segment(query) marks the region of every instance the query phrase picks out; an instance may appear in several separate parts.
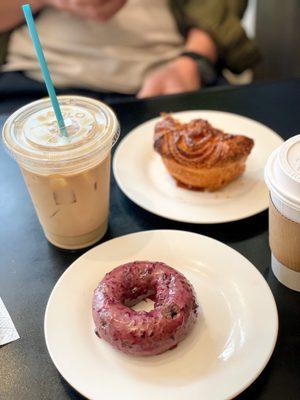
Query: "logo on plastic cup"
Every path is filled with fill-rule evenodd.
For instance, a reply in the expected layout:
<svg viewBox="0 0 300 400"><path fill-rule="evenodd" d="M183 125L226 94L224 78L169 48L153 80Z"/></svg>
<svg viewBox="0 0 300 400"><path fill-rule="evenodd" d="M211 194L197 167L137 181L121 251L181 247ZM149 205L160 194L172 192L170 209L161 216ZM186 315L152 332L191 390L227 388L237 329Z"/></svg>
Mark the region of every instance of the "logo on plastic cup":
<svg viewBox="0 0 300 400"><path fill-rule="evenodd" d="M63 115L66 128L68 133L68 137L62 136L58 127L55 115L50 107L39 111L31 116L26 122L24 127L26 139L34 146L35 145L46 147L55 147L66 146L80 142L80 141L88 139L95 129L96 122L94 117L89 111L77 106L63 106Z"/></svg>

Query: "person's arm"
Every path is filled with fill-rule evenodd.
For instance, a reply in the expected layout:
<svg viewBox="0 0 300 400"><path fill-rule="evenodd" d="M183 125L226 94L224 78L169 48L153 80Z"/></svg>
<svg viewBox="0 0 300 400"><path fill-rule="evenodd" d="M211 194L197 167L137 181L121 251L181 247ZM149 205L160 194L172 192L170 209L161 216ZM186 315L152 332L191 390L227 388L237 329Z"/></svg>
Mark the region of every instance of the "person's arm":
<svg viewBox="0 0 300 400"><path fill-rule="evenodd" d="M227 0L227 3L230 10L236 15L240 18L242 18L247 8L248 4L248 0Z"/></svg>
<svg viewBox="0 0 300 400"><path fill-rule="evenodd" d="M213 39L204 31L197 28L193 28L189 30L184 50L187 52L193 52L201 55L207 58L214 64L217 60L218 55L217 52L217 47Z"/></svg>
<svg viewBox="0 0 300 400"><path fill-rule="evenodd" d="M176 18L179 30L184 34L186 27L197 27L202 29L207 32L214 40L217 45L219 56L219 64L235 73L240 73L256 64L260 59L260 54L253 40L248 38L242 26L240 19L247 6L247 0L189 0L181 3L179 14L178 1L170 0L171 4L173 4L172 9Z"/></svg>
<svg viewBox="0 0 300 400"><path fill-rule="evenodd" d="M23 0L0 0L0 32L5 32L10 30L17 26L24 21L24 18L22 10L22 5L26 2ZM30 2L31 8L33 12L39 11L43 7L44 1L42 0L31 0Z"/></svg>
<svg viewBox="0 0 300 400"><path fill-rule="evenodd" d="M192 58L184 56L180 56L163 67L147 76L140 91L137 96L141 98L159 95L170 94L191 91L199 89L201 86L201 78L197 64ZM214 64L217 60L218 57L216 44L208 34L200 29L191 28L188 33L184 51L196 53L209 59Z"/></svg>

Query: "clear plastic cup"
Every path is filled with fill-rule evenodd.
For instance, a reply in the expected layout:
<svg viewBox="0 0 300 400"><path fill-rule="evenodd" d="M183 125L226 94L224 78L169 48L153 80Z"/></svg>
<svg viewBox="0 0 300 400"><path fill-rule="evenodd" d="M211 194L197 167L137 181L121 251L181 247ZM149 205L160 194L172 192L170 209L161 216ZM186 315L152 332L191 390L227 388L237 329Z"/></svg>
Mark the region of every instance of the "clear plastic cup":
<svg viewBox="0 0 300 400"><path fill-rule="evenodd" d="M279 222L273 225L280 231L271 233L279 237L281 244L280 249L271 247L272 253L272 269L278 280L286 286L294 290L300 291L300 261L297 257L297 251L294 259L294 265L286 265L279 260L274 253L283 253L285 248L287 253L291 250L289 246L291 239L291 232L287 231L283 231L279 228L284 226L284 230L289 229L289 225L288 221L292 221L293 229L293 233L300 231L300 134L288 140L284 143L270 155L265 170L265 180L270 192L270 207L274 206L279 213L277 218L281 218L281 214L285 219L284 223ZM282 259L288 259L288 254L283 254ZM274 229L270 221L270 230ZM299 224L299 228L295 224Z"/></svg>
<svg viewBox="0 0 300 400"><path fill-rule="evenodd" d="M58 96L67 129L68 138L61 136L49 98L38 100L23 107L10 116L3 127L3 140L9 151L18 163L22 172L42 227L47 238L53 245L66 249L80 249L91 245L101 239L107 230L109 209L110 165L111 148L117 140L119 135L119 123L113 111L105 104L96 100L79 96Z"/></svg>

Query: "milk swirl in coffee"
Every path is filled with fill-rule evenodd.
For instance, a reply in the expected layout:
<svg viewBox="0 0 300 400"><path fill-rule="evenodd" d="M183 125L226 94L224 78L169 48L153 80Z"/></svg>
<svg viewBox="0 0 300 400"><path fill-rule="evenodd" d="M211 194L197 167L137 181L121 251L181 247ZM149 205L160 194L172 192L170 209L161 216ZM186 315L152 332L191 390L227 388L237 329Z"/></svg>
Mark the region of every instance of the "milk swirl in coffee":
<svg viewBox="0 0 300 400"><path fill-rule="evenodd" d="M61 96L60 102L68 136L62 135L58 127L54 113L47 98L24 107L10 117L4 127L3 135L5 143L19 164L38 216L46 236L50 242L62 248L71 249L86 247L100 239L106 231L108 220L110 168L110 151L118 135L118 123L114 114L106 105L95 100L74 96Z"/></svg>

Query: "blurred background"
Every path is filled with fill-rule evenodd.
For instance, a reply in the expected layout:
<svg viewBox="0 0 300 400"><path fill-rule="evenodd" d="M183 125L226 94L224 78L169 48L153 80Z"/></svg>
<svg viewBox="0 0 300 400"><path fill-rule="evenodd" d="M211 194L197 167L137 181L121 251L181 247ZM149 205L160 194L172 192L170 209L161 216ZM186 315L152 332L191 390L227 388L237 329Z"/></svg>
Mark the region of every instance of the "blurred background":
<svg viewBox="0 0 300 400"><path fill-rule="evenodd" d="M249 4L243 19L243 24L249 36L253 37L257 43L264 58L254 70L253 79L275 79L296 77L300 77L300 0L249 0ZM252 76L249 71L239 78L246 80L250 80Z"/></svg>
<svg viewBox="0 0 300 400"><path fill-rule="evenodd" d="M228 84L246 84L255 81L275 80L300 77L300 0L196 0L190 1L164 0L84 0L85 7L78 7L76 0L32 0L31 2L41 40L55 86L59 89L80 89L94 91L106 97L108 92L114 96L136 96L140 98L198 90L202 87ZM3 73L0 77L0 91L12 92L19 87L43 92L42 78L20 6L22 0L0 0L0 68ZM105 17L106 7L116 7L114 12ZM241 17L247 36L241 28Z"/></svg>

